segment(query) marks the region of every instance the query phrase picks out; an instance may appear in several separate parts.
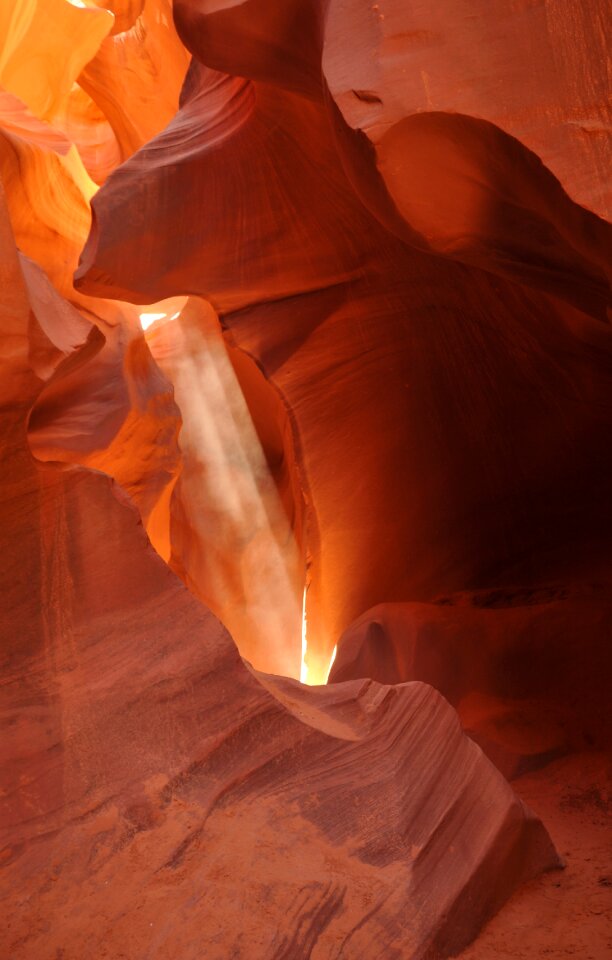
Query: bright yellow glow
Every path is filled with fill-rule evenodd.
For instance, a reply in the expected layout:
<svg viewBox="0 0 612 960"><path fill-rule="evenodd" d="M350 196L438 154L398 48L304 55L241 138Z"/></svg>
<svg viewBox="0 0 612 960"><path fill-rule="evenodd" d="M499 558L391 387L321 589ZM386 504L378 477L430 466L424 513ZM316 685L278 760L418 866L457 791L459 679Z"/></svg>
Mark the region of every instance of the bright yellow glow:
<svg viewBox="0 0 612 960"><path fill-rule="evenodd" d="M153 323L158 320L166 317L166 313L160 312L162 313L150 312L152 313L144 312L140 314L140 321L142 329L145 330Z"/></svg>
<svg viewBox="0 0 612 960"><path fill-rule="evenodd" d="M302 614L301 654L300 681L305 684L308 683L308 667L306 662L307 646L307 626L306 605L307 587L305 586L303 591Z"/></svg>
<svg viewBox="0 0 612 960"><path fill-rule="evenodd" d="M316 660L310 667L307 662L308 645L307 640L307 616L306 609L307 587L305 587L303 592L302 613L302 651L300 673L300 681L305 684L310 685L321 685L327 683L330 673L336 657L337 649L337 645L334 647L327 670Z"/></svg>
<svg viewBox="0 0 612 960"><path fill-rule="evenodd" d="M333 649L328 669L326 678L326 682L328 681L330 673L336 658L337 650L337 644Z"/></svg>
<svg viewBox="0 0 612 960"><path fill-rule="evenodd" d="M154 322L167 318L169 322L176 320L180 315L187 301L187 297L172 297L147 306L139 314L141 327L145 332Z"/></svg>

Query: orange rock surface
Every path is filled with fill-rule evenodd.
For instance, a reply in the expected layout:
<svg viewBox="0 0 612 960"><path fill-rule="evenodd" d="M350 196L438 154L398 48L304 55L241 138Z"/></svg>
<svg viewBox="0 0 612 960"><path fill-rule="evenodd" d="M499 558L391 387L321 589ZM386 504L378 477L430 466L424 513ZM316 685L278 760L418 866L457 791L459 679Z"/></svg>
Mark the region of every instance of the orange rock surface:
<svg viewBox="0 0 612 960"><path fill-rule="evenodd" d="M247 351L279 391L288 409L294 432L292 450L304 499L302 549L308 563L308 624L312 663L322 672L342 631L370 605L388 600L428 600L442 593L497 585L540 584L571 574L579 557L583 575L597 576L606 567L612 517L608 494L612 464L606 440L612 421L607 275L610 229L604 221L574 203L539 160L510 135L482 120L428 113L402 119L387 130L375 155L366 140L347 126L326 93L320 66L326 34L314 5L296 4L257 21L252 3L223 8L184 1L175 7L178 31L194 54L178 114L165 131L118 169L93 200L94 222L76 277L83 292L147 301L190 291L213 302L232 343ZM126 222L122 212L127 202L139 213ZM430 200L421 183L429 174L433 188Z"/></svg>
<svg viewBox="0 0 612 960"><path fill-rule="evenodd" d="M612 743L612 718L609 704L610 638L612 630L612 599L609 588L602 584L532 590L497 590L443 598L436 604L381 604L361 616L342 636L329 681L366 676L387 683L421 680L435 686L457 710L463 725L502 771L512 777L546 764L557 757L587 749L610 750Z"/></svg>
<svg viewBox="0 0 612 960"><path fill-rule="evenodd" d="M502 778L462 732L453 710L433 689L421 684L390 688L367 681L310 691L295 682L252 674L218 621L185 589L149 546L124 495L100 474L37 465L26 447L26 413L45 379L64 368L67 352L86 336L86 324L54 294L47 294L44 326L35 310L47 283L40 269L22 271L5 216L2 227L2 264L11 294L2 304L3 436L2 484L3 526L8 541L0 569L7 613L3 673L3 809L4 933L12 958L99 954L196 958L204 947L211 958L325 955L341 946L345 956L359 957L372 948L418 956L431 949L447 954L464 945L518 882L559 862L543 827L514 796ZM431 767L431 737L440 741L440 753ZM431 783L443 783L432 803ZM466 918L463 904L477 898Z"/></svg>
<svg viewBox="0 0 612 960"><path fill-rule="evenodd" d="M0 410L1 628L0 920L11 960L383 960L436 960L465 951L466 960L557 960L572 950L586 960L603 960L607 887L602 834L609 807L612 482L611 208L603 1L449 0L16 0L0 7Z"/></svg>

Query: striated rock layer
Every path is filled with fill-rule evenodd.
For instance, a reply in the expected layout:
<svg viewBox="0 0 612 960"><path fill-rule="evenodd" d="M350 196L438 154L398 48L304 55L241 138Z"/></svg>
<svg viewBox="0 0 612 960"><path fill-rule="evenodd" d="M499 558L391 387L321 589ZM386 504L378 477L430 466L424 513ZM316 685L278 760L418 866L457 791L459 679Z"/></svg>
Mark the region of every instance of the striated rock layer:
<svg viewBox="0 0 612 960"><path fill-rule="evenodd" d="M502 779L538 769L545 787L592 770L591 803L605 811L602 767L594 751L610 747L610 593L612 369L607 161L609 118L604 108L603 3L570 2L298 0L175 0L173 29L170 0L20 0L0 10L0 166L12 231L2 205L0 339L2 678L2 926L14 960L77 960L83 957L238 960L434 960L460 951L520 883L560 863L546 830ZM331 686L310 688L270 672L324 679L337 641ZM300 628L309 652L300 665Z"/></svg>
<svg viewBox="0 0 612 960"><path fill-rule="evenodd" d="M27 414L45 379L68 368L70 352L88 336L82 318L47 291L44 325L37 320L36 297L47 282L38 268L22 272L5 215L1 233L2 270L9 290L0 307L2 375L2 522L5 537L0 576L7 611L2 658L2 804L3 928L8 954L16 960L48 960L86 956L182 958L265 960L448 956L462 947L519 882L559 863L548 836L477 747L462 734L455 712L433 688L418 683L390 687L367 681L316 689L249 671L220 623L193 597L149 547L135 511L105 475L35 463L26 445Z"/></svg>
<svg viewBox="0 0 612 960"><path fill-rule="evenodd" d="M174 6L178 32L194 56L181 96L181 110L163 132L116 170L93 200L94 221L75 281L81 291L143 302L187 292L208 298L218 311L230 342L252 357L284 402L292 432L285 453L301 493L300 541L307 565L308 660L323 677L336 641L355 618L377 603L425 601L459 591L593 579L607 575L612 519L609 496L612 462L608 438L612 422L612 338L606 317L609 301L609 224L572 201L556 178L526 146L488 120L438 111L393 118L376 144L346 122L325 84L334 58L326 47L337 11L325 19L319 3L210 3L182 0Z"/></svg>
<svg viewBox="0 0 612 960"><path fill-rule="evenodd" d="M387 683L420 680L433 685L457 708L463 726L508 777L542 766L565 753L596 749L609 751L612 744L612 718L608 680L612 666L609 639L612 633L612 598L609 583L535 590L498 590L447 597L436 603L381 604L360 616L341 637L330 677L331 683L365 676Z"/></svg>
<svg viewBox="0 0 612 960"><path fill-rule="evenodd" d="M374 5L357 0L329 0L323 62L324 72L331 91L350 127L362 130L377 144L392 124L411 114L434 111L478 117L496 124L538 154L575 200L608 219L612 214L612 195L609 175L611 114L606 73L608 8L605 0L521 0L431 0L426 4L408 0L379 0Z"/></svg>

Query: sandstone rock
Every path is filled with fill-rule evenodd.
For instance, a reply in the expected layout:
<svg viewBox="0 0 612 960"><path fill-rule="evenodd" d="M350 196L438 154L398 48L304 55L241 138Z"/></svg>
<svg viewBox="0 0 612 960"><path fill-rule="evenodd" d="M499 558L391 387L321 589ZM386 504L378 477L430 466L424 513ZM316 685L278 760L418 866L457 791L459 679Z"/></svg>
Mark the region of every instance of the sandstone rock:
<svg viewBox="0 0 612 960"><path fill-rule="evenodd" d="M60 375L66 352L65 308L56 294L47 300L44 331L30 310L32 270L24 280L5 215L0 239L7 294L1 303L2 421L1 505L4 542L0 567L3 600L2 797L3 930L9 955L17 960L40 960L93 955L223 960L230 955L250 960L333 956L419 958L450 955L467 943L518 882L559 862L544 829L517 799L479 749L462 734L455 713L438 693L422 683L389 687L366 681L315 690L287 680L254 675L242 662L228 634L151 550L132 506L106 476L86 471L37 464L26 447L26 418L51 363Z"/></svg>
<svg viewBox="0 0 612 960"><path fill-rule="evenodd" d="M178 106L178 97L188 64L188 53L178 39L172 23L172 0L106 0L100 4L114 13L114 28L101 44L95 55L84 67L79 77L79 84L97 106L114 132L121 160L125 159L160 131L171 120Z"/></svg>
<svg viewBox="0 0 612 960"><path fill-rule="evenodd" d="M601 0L471 3L328 0L175 0L173 27L170 0L19 0L0 12L0 165L12 231L0 195L0 449L1 825L2 923L10 960L202 960L433 960L458 953L522 881L561 864L546 829L503 780L536 768L534 802L551 788L557 805L535 805L556 833L563 804L605 813L602 751L609 748L611 399L610 256L609 197ZM524 952L559 949L563 929L589 914L589 881L569 865L573 901L530 883L473 955L493 960L518 942L510 924L526 930ZM300 675L300 625L310 681L325 678L338 639L331 685L308 688L283 674ZM570 857L600 842L573 818ZM533 932L533 913L563 912L567 921Z"/></svg>
<svg viewBox="0 0 612 960"><path fill-rule="evenodd" d="M112 28L114 19L110 12L91 5L70 3L65 0L45 0L44 4L33 0L16 0L11 5L5 5L0 16L2 44L0 59L0 84L23 101L33 113L41 119L51 120L64 99L68 96L81 71L96 53L102 41Z"/></svg>
<svg viewBox="0 0 612 960"><path fill-rule="evenodd" d="M179 463L176 441L180 420L168 383L156 367L143 340L138 311L132 304L92 299L75 292L71 278L90 225L89 200L96 187L87 174L75 146L55 126L34 117L16 96L4 93L0 98L0 167L16 241L21 251L44 268L54 288L96 325L86 324L90 333L88 347L70 360L70 370L64 370L61 379L52 379L38 398L29 421L30 438L37 457L85 465L108 472L129 492L161 554L169 557L169 485L175 481ZM45 303L52 294L52 288L43 292L37 315L45 317ZM64 303L63 314L79 315Z"/></svg>
<svg viewBox="0 0 612 960"><path fill-rule="evenodd" d="M92 4L77 4L62 0L16 0L0 11L0 86L21 101L35 117L50 124L58 132L62 131L77 148L87 170L96 182L102 182L120 159L114 134L108 122L77 81L82 70L95 54L112 27L114 19L111 13Z"/></svg>
<svg viewBox="0 0 612 960"><path fill-rule="evenodd" d="M333 0L328 4L322 65L329 88L347 122L378 144L390 127L410 115L442 111L445 115L462 114L487 120L522 142L543 160L573 199L606 218L612 214L609 171L609 136L610 114L605 67L607 5L604 0L546 0L539 2L436 0L426 4L401 0L378 0L374 5L357 0Z"/></svg>
<svg viewBox="0 0 612 960"><path fill-rule="evenodd" d="M545 764L565 753L596 749L608 750L612 741L612 717L607 679L611 668L609 643L612 609L609 584L592 586L552 587L536 590L493 590L444 598L435 604L382 604L360 616L341 638L329 681L334 682L367 676L385 683L419 680L433 685L455 706L465 728L506 775L513 777Z"/></svg>
<svg viewBox="0 0 612 960"><path fill-rule="evenodd" d="M423 201L423 223L406 220L412 200L394 203L379 174L374 146L347 125L323 90L321 59L325 34L315 5L265 6L249 3L226 5L181 1L174 11L180 35L194 54L179 112L166 130L114 173L93 200L94 224L75 280L81 291L143 302L188 291L212 301L233 345L246 351L281 395L292 428L285 452L301 491L300 546L309 564L307 610L310 661L322 677L340 633L367 608L384 601L427 601L447 592L598 577L605 567L612 522L608 492L612 464L606 439L610 428L610 328L603 320L610 290L603 268L609 226L572 202L536 157L500 129L471 118L410 117L396 133L418 130L422 154L404 151L400 189L410 191L412 163L444 190L442 205ZM457 177L503 199L484 218L481 200L466 194L444 218ZM445 181L444 157L454 142L463 166Z"/></svg>

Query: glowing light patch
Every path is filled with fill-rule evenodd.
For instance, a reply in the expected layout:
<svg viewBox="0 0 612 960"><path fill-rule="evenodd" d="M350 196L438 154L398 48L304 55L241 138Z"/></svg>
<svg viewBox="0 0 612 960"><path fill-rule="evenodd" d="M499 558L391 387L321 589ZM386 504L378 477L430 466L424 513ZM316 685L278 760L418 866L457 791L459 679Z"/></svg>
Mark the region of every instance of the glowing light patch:
<svg viewBox="0 0 612 960"><path fill-rule="evenodd" d="M333 650L330 661L329 666L327 671L326 682L328 681L330 673L336 658L337 650L337 644Z"/></svg>
<svg viewBox="0 0 612 960"><path fill-rule="evenodd" d="M306 604L307 587L305 587L303 593L302 616L302 633L301 637L302 645L302 652L300 672L300 681L303 683L308 683L308 667L306 663L307 643L307 627Z"/></svg>
<svg viewBox="0 0 612 960"><path fill-rule="evenodd" d="M140 314L140 321L142 329L145 330L153 323L158 320L166 317L166 313L162 312L160 313L150 313L144 312ZM179 315L177 314L172 319Z"/></svg>
<svg viewBox="0 0 612 960"><path fill-rule="evenodd" d="M307 622L306 605L307 587L305 587L303 592L302 615L302 639L301 649L302 653L300 671L300 682L310 685L318 685L327 683L329 676L337 654L337 644L333 649L328 668L324 674L324 668L319 664L310 669L306 662L307 650Z"/></svg>
<svg viewBox="0 0 612 960"><path fill-rule="evenodd" d="M302 675L303 593L305 572L301 555L230 358L215 310L199 298L175 297L139 306L136 316L152 325L143 332L153 356L174 387L174 399L181 412L180 447L184 454L181 494L193 536L188 570L196 583L202 582L244 656L258 670L298 679ZM238 578L226 558L235 556ZM207 545L218 542L223 549L211 551ZM312 674L312 651L308 651Z"/></svg>

